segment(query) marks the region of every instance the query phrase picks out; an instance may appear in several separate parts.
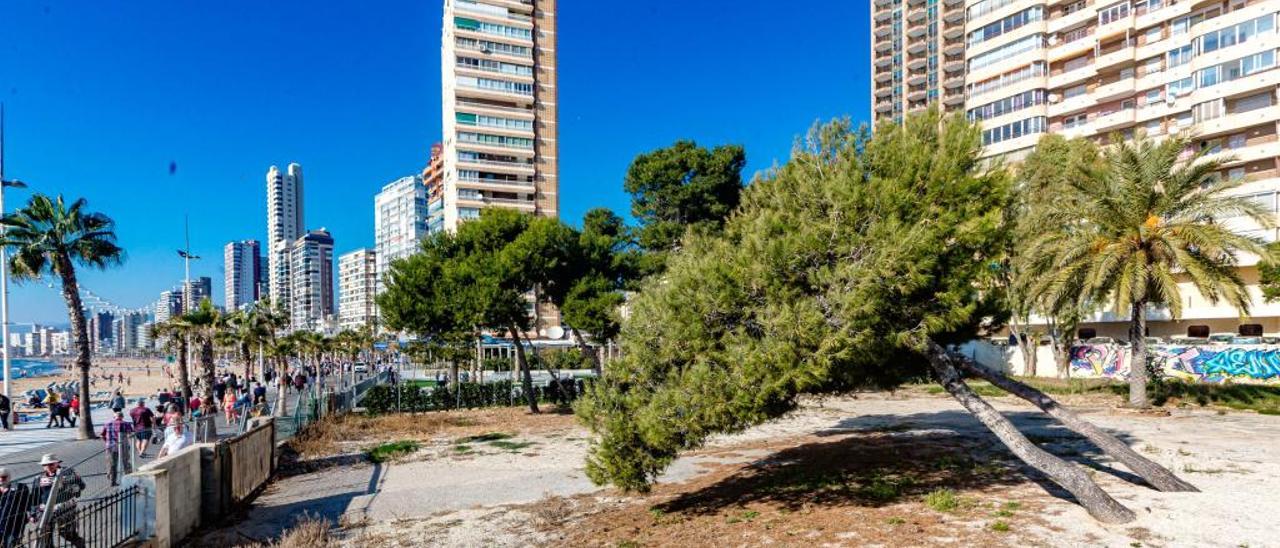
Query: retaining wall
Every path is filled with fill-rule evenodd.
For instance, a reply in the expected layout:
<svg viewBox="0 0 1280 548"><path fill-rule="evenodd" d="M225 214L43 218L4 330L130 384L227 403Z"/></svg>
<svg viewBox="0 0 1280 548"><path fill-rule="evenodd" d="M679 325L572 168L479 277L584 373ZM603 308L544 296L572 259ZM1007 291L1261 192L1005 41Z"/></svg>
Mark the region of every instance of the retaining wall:
<svg viewBox="0 0 1280 548"><path fill-rule="evenodd" d="M176 545L201 524L202 510L201 489L202 481L201 446L192 446L161 460L139 467L138 471L123 477L123 486L138 485L143 489L144 501L141 511L144 524L142 538L150 537L155 547L164 548Z"/></svg>

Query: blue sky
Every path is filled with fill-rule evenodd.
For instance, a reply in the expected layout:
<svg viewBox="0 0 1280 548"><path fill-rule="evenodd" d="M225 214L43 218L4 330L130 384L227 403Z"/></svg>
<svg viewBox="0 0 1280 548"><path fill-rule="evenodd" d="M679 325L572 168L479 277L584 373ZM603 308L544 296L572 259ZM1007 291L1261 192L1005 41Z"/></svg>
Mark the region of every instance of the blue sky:
<svg viewBox="0 0 1280 548"><path fill-rule="evenodd" d="M421 169L440 134L440 32L442 4L439 0L175 2L168 0L70 2L6 0L0 3L0 98L8 107L6 177L24 179L37 191L87 198L92 208L113 216L128 257L122 268L82 275L83 285L123 307L142 307L182 279L182 265L174 251L182 245L183 214L190 214L192 250L206 258L193 265L193 274L213 277L216 301L221 302L222 246L228 241L265 236L265 172L271 164L302 163L306 178L306 225L332 231L338 253L373 245L372 197L383 184ZM740 143L748 150L747 176L786 159L794 139L816 121L845 115L863 121L869 113L868 8L864 1L833 0L790 3L700 0L642 2L559 0L559 50L561 193L562 216L574 225L590 207L606 206L625 214L630 202L620 185L634 155L687 137L703 144ZM59 294L40 283L11 288L13 322L66 322ZM5 206L13 210L30 192L9 191Z"/></svg>

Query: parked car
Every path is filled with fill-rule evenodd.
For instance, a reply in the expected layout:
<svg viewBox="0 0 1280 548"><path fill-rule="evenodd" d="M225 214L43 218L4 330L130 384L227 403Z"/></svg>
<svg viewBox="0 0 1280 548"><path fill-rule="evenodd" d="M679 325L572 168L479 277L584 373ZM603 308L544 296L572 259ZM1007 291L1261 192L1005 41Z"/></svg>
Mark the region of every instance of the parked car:
<svg viewBox="0 0 1280 548"><path fill-rule="evenodd" d="M1208 342L1211 344L1220 345L1231 344L1233 340L1237 338L1236 333L1213 333L1208 338Z"/></svg>

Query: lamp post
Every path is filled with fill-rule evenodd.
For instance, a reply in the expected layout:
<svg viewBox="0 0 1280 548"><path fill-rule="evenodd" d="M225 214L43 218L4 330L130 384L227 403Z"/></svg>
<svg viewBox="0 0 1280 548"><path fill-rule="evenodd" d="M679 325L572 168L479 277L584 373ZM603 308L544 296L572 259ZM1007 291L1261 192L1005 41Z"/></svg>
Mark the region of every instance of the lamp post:
<svg viewBox="0 0 1280 548"><path fill-rule="evenodd" d="M3 393L6 398L12 398L11 389L11 366L9 346L10 335L8 309L8 278L7 251L4 246L0 246L0 337L3 337ZM20 180L4 180L4 106L0 103L0 216L4 215L4 188L24 188L28 185ZM0 225L0 235L4 234L5 228ZM13 427L12 420L5 423ZM12 404L10 409L17 409Z"/></svg>

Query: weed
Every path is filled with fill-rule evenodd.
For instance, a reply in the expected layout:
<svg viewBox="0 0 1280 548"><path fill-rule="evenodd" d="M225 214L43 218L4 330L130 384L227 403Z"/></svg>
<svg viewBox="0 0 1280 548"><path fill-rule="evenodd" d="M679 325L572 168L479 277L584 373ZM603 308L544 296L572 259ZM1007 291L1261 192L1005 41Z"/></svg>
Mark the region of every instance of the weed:
<svg viewBox="0 0 1280 548"><path fill-rule="evenodd" d="M1146 443L1142 449L1143 453L1154 454L1159 453L1159 449L1152 445Z"/></svg>
<svg viewBox="0 0 1280 548"><path fill-rule="evenodd" d="M743 522L751 522L760 515L758 511L750 510L746 510L737 515L726 518L726 523L733 524Z"/></svg>
<svg viewBox="0 0 1280 548"><path fill-rule="evenodd" d="M1227 470L1219 468L1197 468L1190 464L1184 465L1184 472L1191 473L1214 474L1221 474L1227 472Z"/></svg>
<svg viewBox="0 0 1280 548"><path fill-rule="evenodd" d="M529 441L520 441L498 440L489 442L490 445L501 449L513 452L518 452L525 448L535 445L535 442Z"/></svg>
<svg viewBox="0 0 1280 548"><path fill-rule="evenodd" d="M1010 517L1014 515L1013 511L1001 509L992 513L996 517Z"/></svg>
<svg viewBox="0 0 1280 548"><path fill-rule="evenodd" d="M297 520L293 527L283 533L279 540L269 545L275 548L319 548L331 545L329 532L330 528L330 522L305 512Z"/></svg>
<svg viewBox="0 0 1280 548"><path fill-rule="evenodd" d="M514 437L514 435L509 433L494 432L484 434L469 436L457 440L458 443L491 442L508 439Z"/></svg>
<svg viewBox="0 0 1280 548"><path fill-rule="evenodd" d="M472 446L465 444L457 444L452 448L458 453L465 454L473 451L474 450Z"/></svg>
<svg viewBox="0 0 1280 548"><path fill-rule="evenodd" d="M1021 509L1021 503L1016 501L1008 501L1003 504L1002 508L1009 511L1015 511Z"/></svg>
<svg viewBox="0 0 1280 548"><path fill-rule="evenodd" d="M938 489L927 494L924 500L925 505L936 511L943 512L950 512L956 510L959 506L960 501L953 490L945 489Z"/></svg>
<svg viewBox="0 0 1280 548"><path fill-rule="evenodd" d="M1007 532L1011 529L1007 522L1000 520L998 520L991 524L991 530L998 532Z"/></svg>
<svg viewBox="0 0 1280 548"><path fill-rule="evenodd" d="M640 548L641 545L636 541L632 540L622 540L617 543L617 548Z"/></svg>
<svg viewBox="0 0 1280 548"><path fill-rule="evenodd" d="M539 523L547 527L560 527L572 514L573 505L570 500L564 497L551 495L550 493L546 493L543 498L535 504L532 510L532 514Z"/></svg>
<svg viewBox="0 0 1280 548"><path fill-rule="evenodd" d="M370 460L376 463L386 462L396 457L417 451L420 446L418 442L413 440L400 440L402 441L389 442L381 444L367 451L367 454Z"/></svg>
<svg viewBox="0 0 1280 548"><path fill-rule="evenodd" d="M903 518L895 516L896 517L891 517L886 520L886 523L890 525L901 525L906 523L906 520Z"/></svg>

